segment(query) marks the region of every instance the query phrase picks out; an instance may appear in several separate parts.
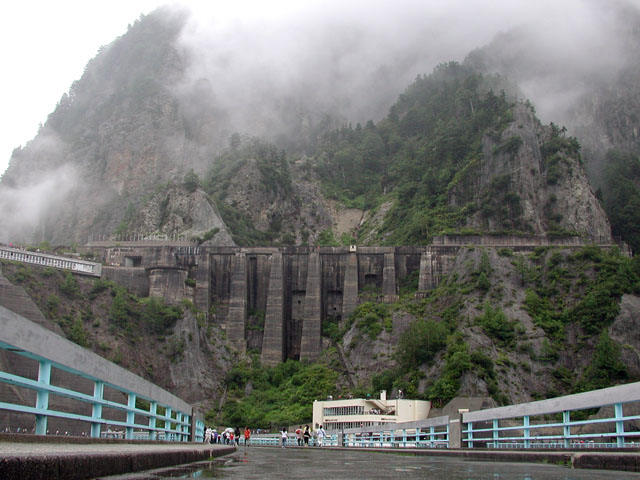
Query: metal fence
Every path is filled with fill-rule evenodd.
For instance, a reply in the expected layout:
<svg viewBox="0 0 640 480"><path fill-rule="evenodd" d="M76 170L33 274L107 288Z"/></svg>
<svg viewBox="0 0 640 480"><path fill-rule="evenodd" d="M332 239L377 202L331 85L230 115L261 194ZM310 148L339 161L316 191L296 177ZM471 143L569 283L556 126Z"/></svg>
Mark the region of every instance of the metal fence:
<svg viewBox="0 0 640 480"><path fill-rule="evenodd" d="M41 436L48 433L48 421L51 417L76 422L84 422L90 426L90 436L134 439L143 436L151 440L166 440L187 441L191 440L192 407L177 397L149 382L40 326L0 306L0 348L7 356L18 355L14 363L18 365L36 364L37 378L17 371L0 371L0 382L25 392L12 397L14 401L0 401L0 409L34 416L34 428L23 428ZM56 369L73 380L61 385L52 384L52 373ZM105 389L116 393L117 398L126 398L126 404L105 398ZM58 408L50 406L50 397L55 397ZM26 392L35 392L35 402L28 404L33 395ZM107 408L111 418L105 418L103 412ZM92 382L93 388L92 394L87 391ZM61 400L67 404L64 408L60 408ZM194 436L193 440L197 440L197 430ZM81 390L77 385L85 385Z"/></svg>
<svg viewBox="0 0 640 480"><path fill-rule="evenodd" d="M341 445L347 447L368 448L366 447L389 448L449 448L450 419L447 415L426 420L357 428L344 430L341 434Z"/></svg>
<svg viewBox="0 0 640 480"><path fill-rule="evenodd" d="M637 448L640 435L639 427L636 423L640 420L640 415L624 413L625 409L637 411L636 403L640 401L640 382L625 385L517 405L463 413L463 442L469 448L483 447L494 448ZM591 413L594 408L600 412L595 416Z"/></svg>

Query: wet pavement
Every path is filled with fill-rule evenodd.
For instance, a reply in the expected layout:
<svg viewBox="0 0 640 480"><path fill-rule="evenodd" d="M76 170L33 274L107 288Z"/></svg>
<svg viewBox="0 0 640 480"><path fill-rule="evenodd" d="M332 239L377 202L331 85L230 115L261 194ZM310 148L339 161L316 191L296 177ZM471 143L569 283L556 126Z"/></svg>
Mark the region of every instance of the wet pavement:
<svg viewBox="0 0 640 480"><path fill-rule="evenodd" d="M386 479L390 478L444 480L581 480L640 479L640 474L597 470L573 470L564 466L540 464L478 461L453 458L410 455L406 453L378 453L337 449L303 448L241 447L238 451L215 460L177 467L116 477L103 477L112 480L153 480L171 478L309 479L314 478L337 480L344 479Z"/></svg>

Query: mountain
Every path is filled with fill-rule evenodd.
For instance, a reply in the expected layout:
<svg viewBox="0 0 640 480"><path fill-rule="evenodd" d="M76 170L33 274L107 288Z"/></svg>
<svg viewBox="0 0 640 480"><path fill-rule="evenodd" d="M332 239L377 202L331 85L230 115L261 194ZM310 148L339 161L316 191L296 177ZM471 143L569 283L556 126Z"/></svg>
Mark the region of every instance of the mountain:
<svg viewBox="0 0 640 480"><path fill-rule="evenodd" d="M609 237L609 226L583 175L578 141L555 127L542 127L530 105L521 103L506 77L483 75L470 65L443 64L430 75L421 76L394 102L383 97L377 100L391 111L385 118L354 127L346 122L347 109L324 110L317 100L300 98L301 91L268 91L268 73L258 91L265 93L248 105L238 100L237 110L217 93L216 79L192 77L194 57L180 43L189 18L187 12L165 8L144 17L89 62L83 75L63 97L35 139L24 148L16 150L0 185L4 210L15 213L4 218L4 240L60 244L83 243L92 238L160 233L202 240L218 245L297 244L355 240L364 244L425 244L434 234L451 233L577 234L596 239ZM335 96L341 99L349 85L336 88ZM378 75L371 79L370 88L381 82Z"/></svg>
<svg viewBox="0 0 640 480"><path fill-rule="evenodd" d="M303 66L283 78L272 54L249 68L243 52L205 44L196 53L184 39L193 34L188 12L163 7L137 21L128 32L98 52L29 145L16 150L0 183L0 241L80 245L92 239L160 234L185 237L200 245L239 246L333 245L427 245L437 236L580 237L585 245L571 249L545 245L529 250L467 245L452 259L448 275L433 290L418 292L418 277L404 278L397 297L384 304L377 292L363 287L356 311L341 324L323 323L327 356L317 365L262 367L251 351L245 357L232 352L221 329L205 323L206 314L194 308L196 278L184 280L185 302L171 306L150 298L139 298L113 282L73 282L49 271L2 265L6 278L25 288L52 327L208 409L219 421L243 423L277 396L271 389L288 392L282 417L270 412L273 423L291 423L304 415L297 388L320 374L324 382L313 394L368 393L382 388L443 402L456 395L489 395L502 404L588 389L640 377L640 341L635 337L640 277L637 259L612 246L612 231L639 249L640 173L638 166L636 102L637 9L622 1L611 10L621 28L613 49L628 45L622 56L601 58L590 67L569 64L565 44L550 41L541 48L539 31L523 29L507 31L460 62L450 61L415 75L415 50L357 79L340 68L354 58L353 39L341 29L336 38L352 40L321 52L332 60L314 67L314 54L294 58ZM254 311L252 332L260 332L260 312ZM195 346L185 353L185 337Z"/></svg>
<svg viewBox="0 0 640 480"><path fill-rule="evenodd" d="M640 219L634 212L640 193L640 178L628 162L618 161L622 157L630 157L632 164L637 162L640 149L640 121L637 112L640 107L640 28L640 10L635 3L626 1L606 2L589 2L592 12L576 11L575 21L579 26L554 32L546 28L543 32L530 27L522 27L497 35L490 44L475 50L468 55L463 64L485 73L498 73L507 76L520 86L520 96L525 95L535 102L542 115L567 128L569 133L578 139L582 147L582 156L589 181L595 188L611 221L614 235L622 237L636 251L640 246L637 226Z"/></svg>

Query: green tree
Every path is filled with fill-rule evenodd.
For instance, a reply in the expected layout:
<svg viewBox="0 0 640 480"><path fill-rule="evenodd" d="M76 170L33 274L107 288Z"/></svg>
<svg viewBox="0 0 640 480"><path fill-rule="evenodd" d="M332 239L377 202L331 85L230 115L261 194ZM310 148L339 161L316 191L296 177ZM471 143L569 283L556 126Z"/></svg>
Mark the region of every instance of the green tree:
<svg viewBox="0 0 640 480"><path fill-rule="evenodd" d="M400 365L405 371L419 366L433 359L435 355L445 347L448 333L448 329L444 323L431 320L417 319L402 333L396 347L396 356Z"/></svg>
<svg viewBox="0 0 640 480"><path fill-rule="evenodd" d="M442 374L428 391L429 398L441 400L443 404L452 399L457 393L460 387L460 380L463 374L471 369L473 365L467 344L460 338L456 338L449 345L446 356L446 362Z"/></svg>
<svg viewBox="0 0 640 480"><path fill-rule="evenodd" d="M598 343L594 351L590 364L585 371L582 379L577 383L577 391L585 391L609 387L614 384L627 378L627 372L626 367L621 360L620 350L620 346L613 340L609 336L605 328L600 335Z"/></svg>
<svg viewBox="0 0 640 480"><path fill-rule="evenodd" d="M499 307L493 308L487 300L484 305L483 313L476 318L476 322L480 325L488 336L498 341L504 345L510 344L513 340L515 333L514 322L510 321L504 312Z"/></svg>
<svg viewBox="0 0 640 480"><path fill-rule="evenodd" d="M185 175L183 180L183 184L186 190L191 193L195 192L200 186L200 180L198 176L191 168Z"/></svg>
<svg viewBox="0 0 640 480"><path fill-rule="evenodd" d="M110 313L110 319L112 322L120 327L125 328L130 327L131 315L132 311L126 294L123 289L119 289L113 299L111 304Z"/></svg>
<svg viewBox="0 0 640 480"><path fill-rule="evenodd" d="M62 291L67 297L72 298L79 294L79 288L78 283L75 277L71 272L67 272L65 276L65 280L61 286Z"/></svg>

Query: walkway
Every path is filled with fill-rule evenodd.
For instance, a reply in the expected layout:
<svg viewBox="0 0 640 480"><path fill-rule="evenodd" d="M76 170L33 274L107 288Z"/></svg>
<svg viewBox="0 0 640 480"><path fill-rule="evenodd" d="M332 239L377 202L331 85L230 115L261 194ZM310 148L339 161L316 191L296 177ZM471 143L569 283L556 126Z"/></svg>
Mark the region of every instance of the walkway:
<svg viewBox="0 0 640 480"><path fill-rule="evenodd" d="M256 447L240 448L234 453L213 461L147 472L141 475L118 476L117 480L187 478L215 478L248 480L281 479L293 480L326 479L334 480L385 479L411 480L416 479L443 480L592 480L610 480L614 478L640 479L640 474L602 471L598 470L574 470L563 465L523 463L517 462L495 462L451 456L447 457L424 455L416 456L408 455L406 451L392 453L387 449L382 453L349 449Z"/></svg>
<svg viewBox="0 0 640 480"><path fill-rule="evenodd" d="M64 443L37 441L41 438L23 435L10 436L2 434L0 438L0 478L8 480L12 479L29 480L76 480L123 474L205 460L234 452L236 448L223 445L211 445L191 443L177 443L103 441L95 440L88 443L68 443L89 440L65 437L47 437ZM15 441L8 441L12 437ZM35 441L30 442L30 437Z"/></svg>

